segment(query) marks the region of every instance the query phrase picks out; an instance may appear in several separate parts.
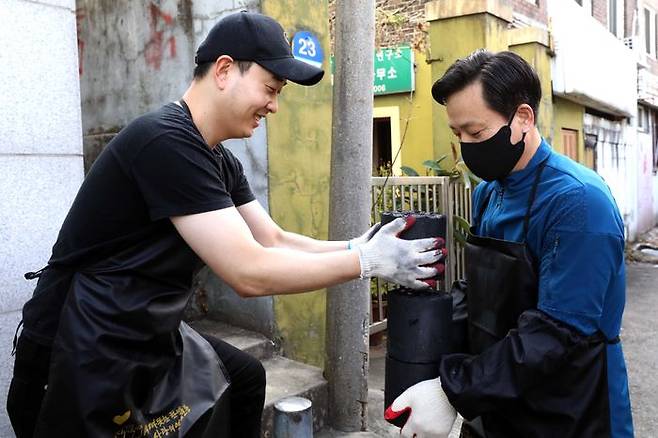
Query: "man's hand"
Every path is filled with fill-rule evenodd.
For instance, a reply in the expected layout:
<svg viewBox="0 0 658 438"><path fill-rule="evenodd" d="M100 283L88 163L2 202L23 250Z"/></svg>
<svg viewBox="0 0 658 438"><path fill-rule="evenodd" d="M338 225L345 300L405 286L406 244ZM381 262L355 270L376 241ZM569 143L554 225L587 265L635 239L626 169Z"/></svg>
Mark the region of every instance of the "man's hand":
<svg viewBox="0 0 658 438"><path fill-rule="evenodd" d="M359 258L361 265L361 278L378 277L397 284L415 289L428 288L435 280L422 281L428 279L438 274L437 263L443 256L443 251L437 250L441 245L443 239L432 238L412 240L405 240L398 238L399 234L407 228L413 225L414 221L412 217L398 218L382 227L368 242L358 246Z"/></svg>
<svg viewBox="0 0 658 438"><path fill-rule="evenodd" d="M363 235L356 238L349 240L348 245L348 249L354 249L363 244L367 243L378 230L381 226L380 221L368 229Z"/></svg>
<svg viewBox="0 0 658 438"><path fill-rule="evenodd" d="M456 417L456 411L449 402L441 387L440 378L420 382L404 391L385 412L385 420L392 420L404 414L409 413L408 419L401 431L401 436L412 438L447 438L451 430Z"/></svg>

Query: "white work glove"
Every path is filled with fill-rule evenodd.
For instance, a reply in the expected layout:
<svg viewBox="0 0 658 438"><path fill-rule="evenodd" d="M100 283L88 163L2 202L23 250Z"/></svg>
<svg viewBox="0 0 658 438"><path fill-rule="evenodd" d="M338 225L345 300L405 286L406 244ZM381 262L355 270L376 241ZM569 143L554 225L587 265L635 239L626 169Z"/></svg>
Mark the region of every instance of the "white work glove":
<svg viewBox="0 0 658 438"><path fill-rule="evenodd" d="M386 420L392 420L409 411L409 416L401 431L401 437L418 438L447 438L451 430L456 417L456 412L442 389L439 378L418 382L406 390L398 397L394 401L391 406L386 409L385 416Z"/></svg>
<svg viewBox="0 0 658 438"><path fill-rule="evenodd" d="M378 222L367 230L364 234L356 238L352 239L348 241L348 249L354 249L363 244L367 243L372 237L380 227L380 223Z"/></svg>
<svg viewBox="0 0 658 438"><path fill-rule="evenodd" d="M411 216L405 219L398 218L382 227L367 243L362 244L357 247L361 268L361 278L377 277L409 288L418 289L428 288L431 284L435 284L435 280L421 281L436 276L438 271L435 265L443 256L443 252L438 248L442 242L436 238L430 238L411 240L400 239L398 235L416 221Z"/></svg>

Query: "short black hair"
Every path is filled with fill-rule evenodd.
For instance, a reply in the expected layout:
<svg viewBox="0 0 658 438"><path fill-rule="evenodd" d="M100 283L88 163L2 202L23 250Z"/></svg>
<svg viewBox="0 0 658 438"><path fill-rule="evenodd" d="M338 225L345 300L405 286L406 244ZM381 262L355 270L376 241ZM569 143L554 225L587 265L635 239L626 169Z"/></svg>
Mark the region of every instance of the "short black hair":
<svg viewBox="0 0 658 438"><path fill-rule="evenodd" d="M479 49L464 58L459 59L451 65L442 77L433 84L432 95L437 102L444 105L449 97L477 80L481 81L483 92L483 97L487 105L493 110L507 118L511 118L518 106L525 103L531 107L535 115L535 124L538 116L539 103L541 99L541 84L537 73L525 60L515 53L508 51L493 53L483 49Z"/></svg>
<svg viewBox="0 0 658 438"><path fill-rule="evenodd" d="M193 75L193 79L200 79L204 77L210 69L212 65L214 65L215 61L209 61L211 62L206 62L196 65ZM243 74L249 70L253 63L253 61L234 60L238 67L241 74Z"/></svg>

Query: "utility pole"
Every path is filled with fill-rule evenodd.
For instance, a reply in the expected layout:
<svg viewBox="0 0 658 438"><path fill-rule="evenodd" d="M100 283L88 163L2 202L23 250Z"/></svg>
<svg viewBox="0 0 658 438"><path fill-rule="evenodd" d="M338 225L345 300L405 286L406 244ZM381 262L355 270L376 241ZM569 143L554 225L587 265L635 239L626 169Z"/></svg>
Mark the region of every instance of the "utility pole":
<svg viewBox="0 0 658 438"><path fill-rule="evenodd" d="M329 238L333 240L346 240L364 233L369 225L371 205L370 195L372 171L372 137L374 29L375 15L374 0L336 0L335 47L335 70L333 90L333 112ZM327 350L326 374L329 384L329 420L332 427L344 431L361 431L367 428L369 309L370 305L369 280L356 280L329 289L327 296L326 327Z"/></svg>

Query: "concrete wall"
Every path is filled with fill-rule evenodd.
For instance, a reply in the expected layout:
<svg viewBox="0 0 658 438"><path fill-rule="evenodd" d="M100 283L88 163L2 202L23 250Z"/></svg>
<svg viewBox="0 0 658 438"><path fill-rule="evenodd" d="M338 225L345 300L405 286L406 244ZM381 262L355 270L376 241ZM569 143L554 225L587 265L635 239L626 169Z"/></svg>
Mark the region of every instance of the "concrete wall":
<svg viewBox="0 0 658 438"><path fill-rule="evenodd" d="M634 53L572 0L554 0L548 3L548 11L552 21L552 32L555 43L555 54L552 67L553 93L601 111L621 117L633 117L637 106L637 65Z"/></svg>
<svg viewBox="0 0 658 438"><path fill-rule="evenodd" d="M638 201L637 212L638 210L637 225L638 233L642 233L652 228L656 223L656 217L654 214L654 203L658 201L653 197L653 146L651 132L645 133L638 132L638 158L637 185Z"/></svg>
<svg viewBox="0 0 658 438"><path fill-rule="evenodd" d="M275 221L285 229L318 238L326 239L328 234L329 194L331 135L331 101L332 91L329 73L317 86L305 87L289 84L281 95L278 114L268 117L267 136L269 163L270 212ZM275 297L275 317L285 356L320 366L324 359L325 303L325 290L298 295ZM320 40L325 53L324 70L329 72L329 36L326 0L262 0L262 9L264 13L277 19L291 38L297 31L306 30L314 33Z"/></svg>
<svg viewBox="0 0 658 438"><path fill-rule="evenodd" d="M77 0L78 47L80 52L80 71L85 158L87 169L103 148L123 126L136 117L181 97L192 79L195 51L212 26L224 15L242 9L257 10L259 2L255 0L171 0L136 2L128 0L109 2L97 0ZM273 299L269 297L246 300L240 298L218 278L205 269L195 281L196 295L189 315L198 317L205 315L261 332L269 336L274 334ZM251 139L228 141L224 143L242 162L254 193L263 206L268 209L268 173L266 126L264 121Z"/></svg>
<svg viewBox="0 0 658 438"><path fill-rule="evenodd" d="M2 295L0 306L0 400L5 400L14 360L10 355L11 343L23 303L31 296L35 283L24 281L23 273L41 268L46 264L61 224L83 178L83 170L77 47L75 28L75 4L73 0L19 1L0 3L0 92L3 110L0 120L0 214L0 288ZM13 437L4 408L0 412L0 436Z"/></svg>
<svg viewBox="0 0 658 438"><path fill-rule="evenodd" d="M548 31L543 29L532 27L526 27L524 28L512 29L508 31L509 41L509 50L514 52L520 56L532 66L540 78L542 95L539 105L537 119L536 123L542 136L552 143L559 132L555 130L552 91L551 62L550 50L552 50L550 37Z"/></svg>

